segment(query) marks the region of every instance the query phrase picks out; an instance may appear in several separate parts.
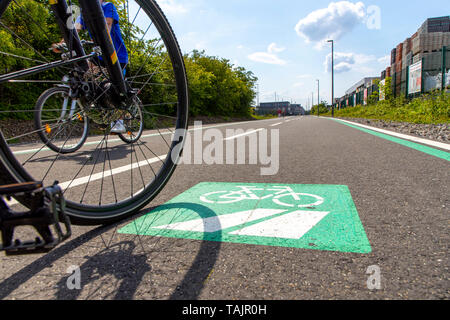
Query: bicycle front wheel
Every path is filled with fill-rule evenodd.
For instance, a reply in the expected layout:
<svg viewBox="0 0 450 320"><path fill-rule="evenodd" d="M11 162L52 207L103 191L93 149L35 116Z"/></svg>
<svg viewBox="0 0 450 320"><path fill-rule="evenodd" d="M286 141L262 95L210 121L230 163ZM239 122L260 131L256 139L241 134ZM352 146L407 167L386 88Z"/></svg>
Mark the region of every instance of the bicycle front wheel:
<svg viewBox="0 0 450 320"><path fill-rule="evenodd" d="M79 101L70 97L70 89L66 87L56 87L48 90L43 93L38 100L35 107L35 114L34 118L35 124L35 129L37 133L46 146L55 152L63 154L73 153L80 149L83 145L87 138L89 129L89 121Z"/></svg>
<svg viewBox="0 0 450 320"><path fill-rule="evenodd" d="M68 214L74 224L103 224L119 220L140 210L156 197L172 176L184 145L188 121L188 89L183 57L172 28L161 10L154 0L126 0L116 7L120 20L121 33L128 55L126 70L128 84L136 93L135 99L125 109L112 109L106 105L86 106L85 114L90 120L89 136L70 153L63 146L69 146L68 141L78 134L70 121L59 122L57 127L65 131L65 137L57 142L51 137L41 138L37 132L43 129L42 123L37 131L33 123L35 94L40 94L71 72L76 67L69 65L34 75L34 78L1 84L9 99L0 98L0 124L2 131L0 138L0 170L6 173L0 176L0 183L10 183L36 180L50 186L56 180L64 191ZM48 30L55 32L58 28L47 4L28 0L16 0L10 4L1 18L0 35L9 39L10 52L2 51L8 58L19 60L10 71L17 71L34 65L62 59L46 49L61 36L53 36ZM102 101L108 93L104 85L108 80L108 74L103 74L100 84L94 76L83 80L101 91ZM123 118L127 131L119 136L111 134L111 123ZM27 86L27 98L18 106L11 106L13 94L24 90L22 86ZM24 128L13 128L10 123L19 123ZM29 205L26 199L18 198L23 205ZM47 148L53 142L56 148ZM90 37L87 32L80 37Z"/></svg>

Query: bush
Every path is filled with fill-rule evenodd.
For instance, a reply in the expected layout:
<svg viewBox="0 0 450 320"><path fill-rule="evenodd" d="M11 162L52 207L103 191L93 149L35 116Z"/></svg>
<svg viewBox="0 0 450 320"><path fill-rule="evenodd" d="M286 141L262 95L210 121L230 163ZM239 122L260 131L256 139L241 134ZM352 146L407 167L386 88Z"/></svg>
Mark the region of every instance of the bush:
<svg viewBox="0 0 450 320"><path fill-rule="evenodd" d="M392 121L431 124L450 123L450 93L444 93L436 91L408 101L404 96L393 99L380 101L368 106L363 106L349 107L345 109L335 110L335 116L340 117L366 118L368 119ZM326 114L331 116L331 111Z"/></svg>

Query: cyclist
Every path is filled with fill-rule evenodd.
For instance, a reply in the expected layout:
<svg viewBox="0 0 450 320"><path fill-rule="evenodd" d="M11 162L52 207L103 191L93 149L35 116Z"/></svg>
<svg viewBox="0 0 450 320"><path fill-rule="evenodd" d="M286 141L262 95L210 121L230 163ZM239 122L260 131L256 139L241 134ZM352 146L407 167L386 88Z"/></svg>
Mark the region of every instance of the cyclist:
<svg viewBox="0 0 450 320"><path fill-rule="evenodd" d="M106 2L102 0L98 0L101 4L106 21L107 27L115 48L117 54L118 60L125 74L125 70L128 63L128 52L122 37L121 30L119 22L119 16L116 8L112 2ZM123 123L123 120L117 120L116 122L111 124L111 133L117 134L122 133L126 133L126 129ZM84 21L81 15L77 18L75 25L77 32L88 29L87 28ZM101 56L95 61L102 66L105 65ZM55 52L59 51L55 48L59 45L54 43L53 47Z"/></svg>

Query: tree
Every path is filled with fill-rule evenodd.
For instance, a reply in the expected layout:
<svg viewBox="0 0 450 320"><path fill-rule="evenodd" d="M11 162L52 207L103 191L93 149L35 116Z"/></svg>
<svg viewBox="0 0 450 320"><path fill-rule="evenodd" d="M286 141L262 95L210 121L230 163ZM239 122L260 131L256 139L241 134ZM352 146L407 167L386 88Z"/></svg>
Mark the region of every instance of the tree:
<svg viewBox="0 0 450 320"><path fill-rule="evenodd" d="M255 86L257 79L252 72L240 67L233 66L228 59L206 55L204 51L196 51L184 56L188 79L190 98L190 114L194 116L202 115L215 116L249 116L251 112L251 105L256 95ZM126 0L112 0L119 13L122 33L129 55L129 63L127 67L127 77L132 81L131 85L140 89L140 98L146 106L147 114L152 113L174 116L176 112L177 93L172 63L162 41L158 39L150 39L147 30L142 30L128 20L127 4ZM0 28L0 51L26 57L35 61L27 60L2 55L0 59L0 74L21 70L39 64L36 60L56 61L59 57L49 50L50 44L61 41L60 32L50 8L48 0L23 0L17 3L13 1L2 17L2 23L8 26L17 37ZM20 91L16 84L4 84L0 86L0 109L32 109L38 96L46 89L45 85L28 83L20 85ZM34 75L32 79L60 80L66 71L54 69ZM79 37L89 39L89 33L83 32ZM32 119L33 113L21 113ZM70 3L78 6L78 1L74 0ZM16 113L6 115L18 117ZM30 44L25 45L21 39Z"/></svg>
<svg viewBox="0 0 450 320"><path fill-rule="evenodd" d="M379 92L380 80L376 79L374 80L374 84L378 89L379 90L374 90L370 96L368 98L368 102L367 100L368 105L372 105L377 103L379 99Z"/></svg>
<svg viewBox="0 0 450 320"><path fill-rule="evenodd" d="M387 77L386 76L384 85L380 85L380 91L387 101L391 101L393 100L392 83L392 79L391 77Z"/></svg>
<svg viewBox="0 0 450 320"><path fill-rule="evenodd" d="M324 114L329 112L329 108L328 108L326 100L325 102L323 99L319 105L314 105L311 110L310 113L312 115L317 115L317 108L319 108L319 114Z"/></svg>

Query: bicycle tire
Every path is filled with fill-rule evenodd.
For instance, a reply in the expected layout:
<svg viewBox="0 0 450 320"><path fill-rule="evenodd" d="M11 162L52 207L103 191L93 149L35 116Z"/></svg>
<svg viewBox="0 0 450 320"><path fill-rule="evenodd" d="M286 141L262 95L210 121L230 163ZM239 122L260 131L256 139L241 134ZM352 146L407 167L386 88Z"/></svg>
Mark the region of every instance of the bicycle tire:
<svg viewBox="0 0 450 320"><path fill-rule="evenodd" d="M173 174L183 150L188 123L189 105L187 77L183 57L173 30L159 5L153 0L136 0L142 9L150 18L160 35L165 45L173 70L178 99L177 103L176 130L183 133L177 136L177 140L172 141L166 158L153 182L135 196L115 204L102 206L85 205L67 201L66 206L66 212L73 224L78 225L96 225L107 224L122 220L127 217L134 214L143 208L157 196L165 186ZM36 180L24 168L10 149L2 132L0 130L0 173L0 184L28 182ZM28 199L17 197L17 201L26 206L30 205Z"/></svg>
<svg viewBox="0 0 450 320"><path fill-rule="evenodd" d="M59 147L53 143L53 139L49 138L46 134L46 130L42 125L42 116L44 104L46 103L49 98L58 93L62 93L69 97L70 88L65 87L55 87L45 91L39 98L36 103L34 120L35 124L35 128L39 136L45 145L49 148L55 152L63 154L69 154L75 152L81 148L87 139L89 130L89 122L88 118L84 114L83 119L84 126L82 135L78 142L72 147L65 147L66 143Z"/></svg>

